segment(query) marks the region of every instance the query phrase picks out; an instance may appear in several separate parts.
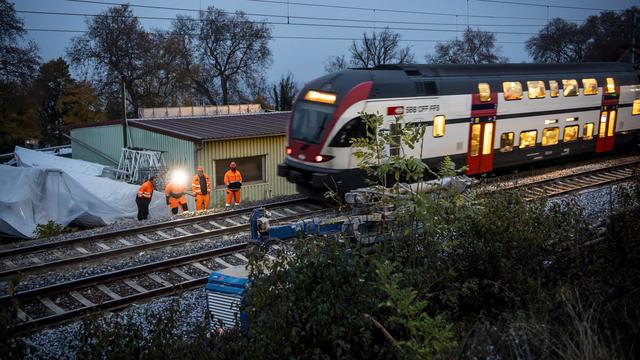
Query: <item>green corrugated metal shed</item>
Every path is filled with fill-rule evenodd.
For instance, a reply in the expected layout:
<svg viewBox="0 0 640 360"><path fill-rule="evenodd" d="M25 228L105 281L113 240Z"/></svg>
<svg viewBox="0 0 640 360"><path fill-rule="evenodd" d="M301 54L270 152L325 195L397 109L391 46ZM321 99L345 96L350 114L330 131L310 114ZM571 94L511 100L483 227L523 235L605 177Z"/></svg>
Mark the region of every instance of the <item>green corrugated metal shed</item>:
<svg viewBox="0 0 640 360"><path fill-rule="evenodd" d="M284 160L285 136L285 129L289 113L261 113L248 115L232 115L201 117L142 119L129 120L129 146L165 151L164 158L169 168L179 167L193 173L198 165L202 165L213 180L216 176L216 160L219 168L230 161L239 161L238 168L243 169L243 158L261 159L262 174L258 180L247 182L243 185L242 200L260 200L275 196L294 194L296 186L277 176L277 165ZM117 164L123 144L122 126L116 122L71 128L70 132L74 158L97 162L114 166L107 158L113 159ZM211 204L222 205L226 190L221 186L212 195Z"/></svg>

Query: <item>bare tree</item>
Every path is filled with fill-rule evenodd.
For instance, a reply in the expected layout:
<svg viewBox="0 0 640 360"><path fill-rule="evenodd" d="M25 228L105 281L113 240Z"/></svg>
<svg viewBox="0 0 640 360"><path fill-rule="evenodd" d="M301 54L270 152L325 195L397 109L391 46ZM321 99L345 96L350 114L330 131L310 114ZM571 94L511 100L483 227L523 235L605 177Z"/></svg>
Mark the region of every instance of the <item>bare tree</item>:
<svg viewBox="0 0 640 360"><path fill-rule="evenodd" d="M330 56L324 63L324 68L327 73L337 72L348 68L349 66L348 62L344 54L337 56Z"/></svg>
<svg viewBox="0 0 640 360"><path fill-rule="evenodd" d="M216 98L214 85L209 80L216 79L219 87L223 104L228 104L234 86L237 91L241 83L251 88L252 81L262 78L265 68L270 64L271 54L268 43L271 38L271 30L264 24L253 22L242 12L231 14L210 6L206 11L200 13L198 21L189 17L179 17L174 24L173 34L181 37L183 46L182 65L183 70L187 72L194 83L194 89L213 102ZM194 38L186 38L195 34Z"/></svg>
<svg viewBox="0 0 640 360"><path fill-rule="evenodd" d="M23 47L19 44L26 34L22 20L17 17L13 4L5 0L0 0L0 81L4 83L11 82L21 86L28 85L35 75L37 71L39 60L37 53L38 49L34 42L28 41Z"/></svg>
<svg viewBox="0 0 640 360"><path fill-rule="evenodd" d="M349 49L351 58L351 65L359 67L373 67L384 64L395 63L410 63L415 61L410 46L400 47L400 43L401 35L386 28L380 32L374 32L370 36L365 32L362 40L358 42L354 41Z"/></svg>
<svg viewBox="0 0 640 360"><path fill-rule="evenodd" d="M457 39L445 42L440 42L435 45L435 55L427 54L425 58L427 62L439 64L475 64L498 63L504 63L508 62L508 58L499 55L501 49L495 45L495 34L479 30L474 30L468 27L463 34L462 39Z"/></svg>
<svg viewBox="0 0 640 360"><path fill-rule="evenodd" d="M546 63L556 63L579 62L583 61L585 47L588 41L588 37L577 24L566 21L560 18L553 19L542 29L534 36L527 40L526 45L527 50L535 62Z"/></svg>
<svg viewBox="0 0 640 360"><path fill-rule="evenodd" d="M295 97L298 91L298 88L293 78L293 75L290 71L286 76L282 76L278 84L274 84L272 90L272 99L275 106L275 110L282 111L286 111L291 110L292 105Z"/></svg>
<svg viewBox="0 0 640 360"><path fill-rule="evenodd" d="M84 70L86 74L91 74L99 85L102 92L112 92L119 87L119 82L123 81L128 92L128 99L134 114L138 114L138 108L142 105L145 95L142 80L149 76L153 67L148 64L151 55L156 51L153 37L142 28L138 18L134 16L128 4L110 8L94 18L87 20L88 32L84 35L72 39L71 45L67 50L67 56L72 64Z"/></svg>

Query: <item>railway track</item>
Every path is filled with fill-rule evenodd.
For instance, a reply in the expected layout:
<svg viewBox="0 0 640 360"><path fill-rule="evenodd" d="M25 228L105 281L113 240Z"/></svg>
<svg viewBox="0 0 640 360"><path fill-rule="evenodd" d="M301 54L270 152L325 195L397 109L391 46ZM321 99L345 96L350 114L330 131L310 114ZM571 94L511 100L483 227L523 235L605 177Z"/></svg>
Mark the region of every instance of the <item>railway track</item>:
<svg viewBox="0 0 640 360"><path fill-rule="evenodd" d="M118 231L108 232L84 237L9 249L0 252L0 279L5 279L34 272L88 261L170 246L200 240L208 237L234 233L246 229L252 208L245 208L230 211L180 219ZM305 214L321 209L323 207L303 199L291 200L264 205L275 215L276 219Z"/></svg>
<svg viewBox="0 0 640 360"><path fill-rule="evenodd" d="M493 190L521 191L522 195L525 200L531 200L543 197L554 197L594 187L622 182L628 180L633 177L635 172L640 166L640 161L636 160L619 164L597 169L576 172L568 175L526 183L498 187Z"/></svg>
<svg viewBox="0 0 640 360"><path fill-rule="evenodd" d="M15 327L17 331L30 330L61 323L102 311L110 311L120 309L134 303L160 296L169 295L205 284L210 273L214 271L233 266L245 265L248 261L243 254L247 246L246 241L229 246L213 249L100 274L69 281L22 291L0 297L0 303L3 307L15 309L17 323ZM276 221L289 221L296 218L309 216L331 210L317 205L290 205L283 210L284 203L270 210ZM206 238L219 237L229 233L243 232L249 230L249 222L206 231L199 234L185 235L181 241L192 241ZM290 210L298 207L298 211Z"/></svg>

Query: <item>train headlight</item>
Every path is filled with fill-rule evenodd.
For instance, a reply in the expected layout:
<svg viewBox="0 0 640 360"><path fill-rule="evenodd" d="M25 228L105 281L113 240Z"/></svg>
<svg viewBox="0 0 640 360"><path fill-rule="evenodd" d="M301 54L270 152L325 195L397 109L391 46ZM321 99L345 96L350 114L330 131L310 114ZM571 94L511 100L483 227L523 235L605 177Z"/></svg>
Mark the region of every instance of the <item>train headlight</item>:
<svg viewBox="0 0 640 360"><path fill-rule="evenodd" d="M286 147L286 155L291 155L293 151L291 147Z"/></svg>
<svg viewBox="0 0 640 360"><path fill-rule="evenodd" d="M304 99L310 101L320 102L330 104L334 104L336 101L336 95L331 93L322 92L318 91L310 90L305 94Z"/></svg>
<svg viewBox="0 0 640 360"><path fill-rule="evenodd" d="M319 155L321 154L314 156L314 161L317 162L325 162L330 160L334 158L333 156L325 155Z"/></svg>

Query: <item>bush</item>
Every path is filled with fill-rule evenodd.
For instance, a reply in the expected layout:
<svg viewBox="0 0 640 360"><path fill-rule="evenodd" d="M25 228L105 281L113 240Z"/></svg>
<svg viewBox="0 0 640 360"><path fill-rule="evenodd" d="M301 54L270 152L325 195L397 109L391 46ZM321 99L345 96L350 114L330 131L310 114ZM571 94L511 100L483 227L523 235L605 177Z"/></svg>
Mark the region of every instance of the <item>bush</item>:
<svg viewBox="0 0 640 360"><path fill-rule="evenodd" d="M75 231L76 229L72 227L66 227L62 225L50 220L45 224L37 224L36 228L34 232L34 236L39 239L42 238L46 238L56 236Z"/></svg>

